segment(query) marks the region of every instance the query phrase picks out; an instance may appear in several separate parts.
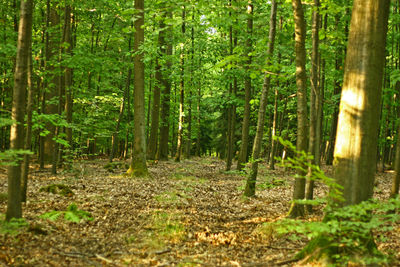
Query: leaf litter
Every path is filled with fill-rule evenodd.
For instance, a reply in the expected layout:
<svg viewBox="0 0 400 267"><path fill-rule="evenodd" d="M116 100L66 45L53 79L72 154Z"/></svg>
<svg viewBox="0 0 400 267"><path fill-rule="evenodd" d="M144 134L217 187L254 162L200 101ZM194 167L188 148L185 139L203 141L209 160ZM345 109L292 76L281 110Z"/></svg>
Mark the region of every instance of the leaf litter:
<svg viewBox="0 0 400 267"><path fill-rule="evenodd" d="M290 260L308 241L301 239L294 241L276 234L273 227L260 227L266 222L272 222L285 217L291 203L293 174L281 168L271 171L261 163L256 198L243 198L242 193L246 176L234 171L224 172L225 162L215 158L193 158L178 163L171 161L149 164L150 178L127 178L124 174L126 164L118 164L123 168L114 168L112 173L106 168L107 161L102 159L75 162L71 171L64 170L58 176L51 175L49 170L38 170L32 165L27 203L23 205L23 214L29 226L14 234L0 233L0 266L205 266L293 266ZM56 211L66 211L72 204L81 210L90 213L94 220L82 220L78 223L66 220L61 216L53 221L39 217L47 212ZM393 254L396 264L400 264L400 226L388 234L384 243L378 243L379 249ZM393 173L386 172L377 174L375 196L381 200L388 199ZM63 184L73 191L69 195L52 194L40 189L53 184ZM0 176L0 193L4 194L7 190L7 179L4 171ZM318 208L304 219L315 220L322 218L322 209ZM326 187L317 184L316 195L321 196L326 192ZM0 201L0 213L4 214L6 210L6 201ZM331 174L331 168L326 167L327 174Z"/></svg>

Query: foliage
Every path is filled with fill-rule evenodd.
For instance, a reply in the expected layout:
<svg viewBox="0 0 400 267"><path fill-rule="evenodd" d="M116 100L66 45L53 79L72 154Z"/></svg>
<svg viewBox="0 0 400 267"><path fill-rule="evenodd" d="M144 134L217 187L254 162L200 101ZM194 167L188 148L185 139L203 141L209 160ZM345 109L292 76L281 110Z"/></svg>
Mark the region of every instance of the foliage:
<svg viewBox="0 0 400 267"><path fill-rule="evenodd" d="M5 221L4 218L5 216L2 215L0 219L0 234L4 234L13 235L13 236L19 234L21 230L25 228L29 225L24 218L20 218L19 219L13 218L9 221Z"/></svg>
<svg viewBox="0 0 400 267"><path fill-rule="evenodd" d="M44 219L48 219L52 221L54 221L58 219L61 215L64 215L64 220L69 221L76 223L78 223L82 221L92 221L93 219L92 215L88 212L83 210L78 209L77 205L75 203L71 203L73 204L69 205L66 211L59 211L55 210L45 213L40 216L40 218Z"/></svg>
<svg viewBox="0 0 400 267"><path fill-rule="evenodd" d="M297 151L295 147L289 142L279 138L279 142L283 145L294 151L296 156L285 161L284 166L303 171L305 173L311 169L311 174L302 177L311 180L318 180L326 184L330 189L328 194L321 199L311 200L299 200L299 204L318 205L322 203L327 204L324 210L325 216L322 221L315 221L287 219L275 223L277 233L282 234L293 233L291 237L297 239L302 238L306 238L310 241L306 247L295 256L299 259L307 258L308 261L316 260L321 261L327 261L335 265L342 266L350 262L355 262L363 264L380 264L389 262L389 256L381 253L377 248L374 241L373 233L379 231L384 233L392 230L395 222L400 221L400 215L395 213L400 206L400 198L391 199L386 202L382 202L377 200L372 200L365 201L357 205L341 206L340 203L342 199L341 195L340 186L336 183L334 179L328 177L321 171L319 167L310 163L311 156L306 153ZM265 227L269 228L271 227L268 223ZM383 239L383 234L378 237Z"/></svg>

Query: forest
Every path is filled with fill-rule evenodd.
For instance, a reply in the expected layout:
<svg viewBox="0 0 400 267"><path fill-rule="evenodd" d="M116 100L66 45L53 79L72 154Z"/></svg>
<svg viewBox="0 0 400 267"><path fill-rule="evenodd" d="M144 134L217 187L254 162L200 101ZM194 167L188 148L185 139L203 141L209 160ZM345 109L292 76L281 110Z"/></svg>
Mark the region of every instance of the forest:
<svg viewBox="0 0 400 267"><path fill-rule="evenodd" d="M122 0L0 0L0 266L400 266L400 0Z"/></svg>

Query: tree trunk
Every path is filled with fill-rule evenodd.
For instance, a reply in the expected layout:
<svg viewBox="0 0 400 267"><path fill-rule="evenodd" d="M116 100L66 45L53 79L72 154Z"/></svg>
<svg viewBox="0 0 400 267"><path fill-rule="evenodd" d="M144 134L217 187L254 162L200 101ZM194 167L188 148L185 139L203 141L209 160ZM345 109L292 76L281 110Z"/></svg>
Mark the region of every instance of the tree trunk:
<svg viewBox="0 0 400 267"><path fill-rule="evenodd" d="M170 71L172 64L170 57L172 56L172 42L171 38L172 32L172 27L170 24L168 27L168 39L165 52L167 57L166 62L166 66L167 68L165 76L162 80L163 84L162 91L161 120L159 139L159 143L158 154L157 158L160 160L168 160L168 153L169 131L170 105L171 91ZM170 11L169 15L170 19L172 17L172 13Z"/></svg>
<svg viewBox="0 0 400 267"><path fill-rule="evenodd" d="M184 93L185 87L185 81L184 68L185 64L184 55L184 47L182 44L181 50L181 54L180 58L181 62L180 93L179 114L179 120L177 138L177 143L175 156L174 160L178 163L181 159L183 141L184 113L184 101L185 91ZM185 33L185 16L186 14L185 7L183 7L182 16L183 23L182 26L182 34L184 37Z"/></svg>
<svg viewBox="0 0 400 267"><path fill-rule="evenodd" d="M147 155L148 159L152 160L156 159L157 147L158 136L160 116L160 108L161 90L160 86L165 85L164 79L161 68L161 64L158 58L156 60L156 71L155 75L156 83L154 89L153 100L153 104L151 114L152 117L151 122L151 126L150 137L148 147L148 153ZM158 42L160 53L157 57L165 56L165 44L166 46L165 37L165 24L163 20L164 18L164 14L159 26L161 30L160 29L158 37Z"/></svg>
<svg viewBox="0 0 400 267"><path fill-rule="evenodd" d="M21 149L24 149L24 120L26 100L27 79L28 71L28 60L30 53L32 30L32 19L33 5L32 0L27 0L25 1L21 1L17 48L16 64L14 78L13 98L12 109L12 119L16 122L11 126L10 139L10 149L16 152ZM18 159L13 166L8 166L8 201L6 215L6 220L8 221L12 218L22 218L21 195L21 160Z"/></svg>
<svg viewBox="0 0 400 267"><path fill-rule="evenodd" d="M118 142L118 138L120 125L122 120L126 102L128 97L128 92L130 88L131 80L131 76L132 72L131 68L129 68L123 96L123 99L121 104L120 107L119 115L117 121L115 130L112 136L111 149L109 158L109 162L113 161L115 155Z"/></svg>
<svg viewBox="0 0 400 267"><path fill-rule="evenodd" d="M129 170L126 172L132 176L147 176L148 172L146 162L146 152L145 119L144 95L145 87L144 72L143 53L140 49L144 41L144 31L143 27L144 23L144 0L135 0L134 7L137 12L137 18L134 23L135 32L134 43L134 49L135 53L134 62L134 135L134 149L132 154L132 158Z"/></svg>
<svg viewBox="0 0 400 267"><path fill-rule="evenodd" d="M32 120L33 102L34 90L32 78L33 71L32 56L31 43L29 49L27 76L27 84L28 94L26 110L27 119L26 120L26 125L27 123L26 129L24 149L27 150L31 150L32 138ZM25 154L24 157L23 162L21 180L22 178L21 197L21 201L26 203L29 170L30 156L29 154Z"/></svg>
<svg viewBox="0 0 400 267"><path fill-rule="evenodd" d="M379 111L385 54L385 47L390 0L354 0L345 67L344 82L341 97L337 134L334 157L335 172L334 176L338 183L343 186L344 205L357 204L372 197L374 184L375 166L377 151L377 141L379 121Z"/></svg>
<svg viewBox="0 0 400 267"><path fill-rule="evenodd" d="M271 78L271 74L265 74L264 82L261 95L260 104L258 115L257 127L255 139L254 139L252 155L253 160L251 164L251 169L249 177L248 177L244 193L245 196L251 197L255 195L255 190L256 180L258 172L258 163L261 149L262 145L262 139L264 130L265 116L268 99L268 94L270 86ZM271 5L270 25L269 34L269 44L267 54L267 65L271 65L271 60L273 55L276 31L276 24L277 2L274 0L272 0Z"/></svg>
<svg viewBox="0 0 400 267"><path fill-rule="evenodd" d="M306 66L306 51L305 47L306 31L306 21L305 21L303 8L301 0L292 0L292 4L293 8L295 25L295 42L296 64L296 74L297 96L297 138L296 149L299 151L307 151L307 95L306 89L307 85ZM294 183L293 198L295 200L300 199L304 199L305 195L305 179L303 178L296 178ZM293 202L288 215L291 217L298 217L304 215L304 206ZM306 174L300 171L299 176L304 177Z"/></svg>
<svg viewBox="0 0 400 267"><path fill-rule="evenodd" d="M47 42L48 42L46 54L46 68L49 72L51 76L50 83L47 84L47 89L45 93L45 106L44 113L48 115L53 115L58 113L58 104L56 104L56 98L59 97L60 77L55 63L50 63L50 61L59 61L59 45L60 41L59 30L56 29L60 22L60 18L57 11L56 2L55 0L54 3L50 3L49 14L49 27L50 33L47 33ZM54 138L56 134L56 126L50 122L46 122L46 129L50 132L44 137L44 142L43 157L44 163L53 163L54 159L55 143Z"/></svg>
<svg viewBox="0 0 400 267"><path fill-rule="evenodd" d="M237 164L237 170L243 170L244 165L247 161L248 148L249 144L248 145L250 122L250 111L251 89L251 83L250 70L251 58L250 54L252 50L252 42L251 38L253 29L253 8L252 1L250 0L248 1L247 10L248 15L247 24L247 29L248 37L246 41L246 55L245 55L248 59L245 68L246 74L244 87L245 93L245 102L243 119L242 126L242 130L241 145L238 159Z"/></svg>
<svg viewBox="0 0 400 267"><path fill-rule="evenodd" d="M311 66L311 79L310 102L310 119L309 142L308 151L313 157L311 164L319 166L320 160L320 141L321 137L320 124L320 118L319 118L321 106L320 105L321 103L319 79L319 37L320 13L319 15L320 1L318 0L314 0L314 6L312 28L312 43ZM308 180L306 187L306 199L311 200L313 199L314 184L314 180ZM312 205L307 205L308 212L312 212ZM312 170L310 167L308 175L312 177Z"/></svg>

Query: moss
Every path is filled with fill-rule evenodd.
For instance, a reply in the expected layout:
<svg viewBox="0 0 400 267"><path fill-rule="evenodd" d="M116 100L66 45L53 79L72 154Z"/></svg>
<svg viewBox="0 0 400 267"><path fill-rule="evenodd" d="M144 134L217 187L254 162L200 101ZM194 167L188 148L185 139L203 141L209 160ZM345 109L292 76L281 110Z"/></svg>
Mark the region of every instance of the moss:
<svg viewBox="0 0 400 267"><path fill-rule="evenodd" d="M74 195L73 191L66 185L60 184L53 184L40 188L39 192L45 192L62 195L63 196L69 196L69 197Z"/></svg>
<svg viewBox="0 0 400 267"><path fill-rule="evenodd" d="M133 177L148 177L149 175L148 170L146 164L146 162L136 161L132 161L132 162L129 168L126 173L128 176Z"/></svg>

